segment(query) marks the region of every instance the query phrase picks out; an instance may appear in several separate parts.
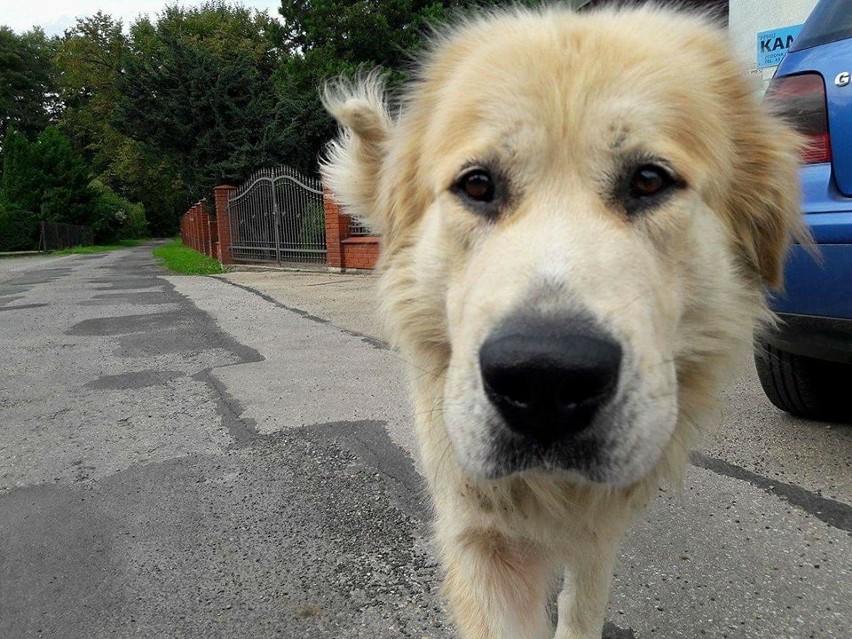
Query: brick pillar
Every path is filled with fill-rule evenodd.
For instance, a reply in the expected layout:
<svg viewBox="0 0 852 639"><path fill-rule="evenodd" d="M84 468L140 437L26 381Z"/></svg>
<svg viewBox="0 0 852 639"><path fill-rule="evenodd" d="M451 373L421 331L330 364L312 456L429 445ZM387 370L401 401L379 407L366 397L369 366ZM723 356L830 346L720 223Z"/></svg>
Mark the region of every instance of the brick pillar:
<svg viewBox="0 0 852 639"><path fill-rule="evenodd" d="M207 255L207 243L208 245L207 233L210 229L207 223L207 211L204 210L204 200L198 200L198 231L199 233L198 252Z"/></svg>
<svg viewBox="0 0 852 639"><path fill-rule="evenodd" d="M187 239L186 246L191 247L193 243L193 221L192 208L190 207L187 211L186 215L187 235Z"/></svg>
<svg viewBox="0 0 852 639"><path fill-rule="evenodd" d="M194 206L194 210L196 230L196 243L195 250L198 252L203 252L203 235L202 216L200 204L201 203L197 202Z"/></svg>
<svg viewBox="0 0 852 639"><path fill-rule="evenodd" d="M207 211L207 200L201 200L201 223L202 227L201 230L204 235L204 254L208 257L210 257L210 246L212 243L210 239L210 215Z"/></svg>
<svg viewBox="0 0 852 639"><path fill-rule="evenodd" d="M191 241L190 246L195 251L197 244L197 223L196 208L194 203L190 208Z"/></svg>
<svg viewBox="0 0 852 639"><path fill-rule="evenodd" d="M191 243L190 245L193 250L197 250L198 226L196 205L194 204L190 207L191 233Z"/></svg>
<svg viewBox="0 0 852 639"><path fill-rule="evenodd" d="M214 259L219 259L218 242L218 237L217 220L208 214L208 235L210 238L210 251L209 256Z"/></svg>
<svg viewBox="0 0 852 639"><path fill-rule="evenodd" d="M193 246L194 240L193 236L194 234L194 229L193 210L191 206L187 210L186 218L188 231L187 236L187 246L191 248Z"/></svg>
<svg viewBox="0 0 852 639"><path fill-rule="evenodd" d="M329 189L324 186L323 193L325 219L327 254L327 266L332 269L340 269L345 268L341 241L349 237L350 216L342 212L340 205L335 201L333 195Z"/></svg>
<svg viewBox="0 0 852 639"><path fill-rule="evenodd" d="M196 251L203 254L203 246L204 242L203 231L203 215L201 210L200 203L197 202L195 205L196 216L197 240L197 246Z"/></svg>
<svg viewBox="0 0 852 639"><path fill-rule="evenodd" d="M218 237L219 253L219 260L222 265L234 264L231 250L231 233L228 209L228 200L236 192L236 187L229 185L221 185L214 188L215 207Z"/></svg>
<svg viewBox="0 0 852 639"><path fill-rule="evenodd" d="M187 213L188 235L188 241L187 246L191 248L194 246L195 225L194 220L194 211L192 206L190 206Z"/></svg>

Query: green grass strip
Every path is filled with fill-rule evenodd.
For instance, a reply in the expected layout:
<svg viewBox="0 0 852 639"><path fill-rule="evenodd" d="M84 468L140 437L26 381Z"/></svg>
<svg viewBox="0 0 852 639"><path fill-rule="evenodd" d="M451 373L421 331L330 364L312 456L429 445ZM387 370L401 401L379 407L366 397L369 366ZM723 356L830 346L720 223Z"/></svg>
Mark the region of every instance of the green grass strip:
<svg viewBox="0 0 852 639"><path fill-rule="evenodd" d="M106 245L78 246L53 251L52 254L57 255L80 254L92 254L137 246L146 240L140 239L128 239L126 240L121 240L114 244Z"/></svg>
<svg viewBox="0 0 852 639"><path fill-rule="evenodd" d="M159 259L162 265L175 272L190 275L209 275L222 273L223 269L218 261L183 245L181 239L176 237L170 244L153 249L153 256Z"/></svg>

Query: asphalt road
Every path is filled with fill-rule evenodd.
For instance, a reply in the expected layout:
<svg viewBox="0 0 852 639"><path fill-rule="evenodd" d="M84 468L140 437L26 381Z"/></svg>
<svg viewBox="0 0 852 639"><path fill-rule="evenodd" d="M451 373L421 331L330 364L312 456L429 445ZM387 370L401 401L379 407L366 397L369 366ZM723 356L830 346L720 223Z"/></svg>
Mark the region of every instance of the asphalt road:
<svg viewBox="0 0 852 639"><path fill-rule="evenodd" d="M142 637L451 638L437 593L438 573L427 542L429 514L411 456L412 440L401 362L373 335L343 327L313 309L299 310L216 278L168 277L152 263L149 246L94 256L0 259L0 637ZM723 637L750 639L849 638L852 625L851 429L791 420L767 407L748 376L729 393L721 441L695 458L681 493L665 490L626 542L617 567L606 638Z"/></svg>

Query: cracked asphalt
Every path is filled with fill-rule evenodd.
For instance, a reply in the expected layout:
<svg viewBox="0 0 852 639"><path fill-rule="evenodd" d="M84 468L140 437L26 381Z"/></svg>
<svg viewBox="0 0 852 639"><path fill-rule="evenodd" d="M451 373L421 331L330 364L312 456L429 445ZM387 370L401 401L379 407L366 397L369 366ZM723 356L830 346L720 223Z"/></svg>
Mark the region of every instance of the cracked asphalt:
<svg viewBox="0 0 852 639"><path fill-rule="evenodd" d="M450 638L438 590L439 574L428 542L429 510L412 457L413 444L402 363L364 322L351 325L331 313L253 288L248 280L170 276L153 264L149 246L90 256L0 259L0 637L135 637ZM626 541L616 571L605 639L724 637L748 639L848 638L852 624L852 528L850 452L852 435L847 427L778 421L774 437L748 380L734 384L720 442L695 456L681 492L665 489Z"/></svg>

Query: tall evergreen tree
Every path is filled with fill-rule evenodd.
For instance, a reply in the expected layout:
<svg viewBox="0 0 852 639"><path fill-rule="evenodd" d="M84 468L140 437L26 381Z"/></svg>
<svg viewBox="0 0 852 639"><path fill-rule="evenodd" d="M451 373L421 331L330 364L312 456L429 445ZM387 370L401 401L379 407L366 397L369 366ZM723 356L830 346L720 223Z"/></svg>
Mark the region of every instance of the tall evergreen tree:
<svg viewBox="0 0 852 639"><path fill-rule="evenodd" d="M52 57L56 42L47 38L42 30L37 28L20 35L5 26L0 26L0 149L3 148L5 134L9 126L32 139L50 122L56 108L55 98L55 78Z"/></svg>
<svg viewBox="0 0 852 639"><path fill-rule="evenodd" d="M155 23L144 18L132 26L130 45L117 86L120 92L116 122L121 131L136 138L145 149L151 149L176 169L176 182L182 190L181 206L208 193L218 182L242 180L254 169L280 160L281 143L274 116L274 88L269 80L282 54L279 25L264 14L218 2L209 2L197 8L168 7ZM149 207L149 219L154 223Z"/></svg>
<svg viewBox="0 0 852 639"><path fill-rule="evenodd" d="M6 137L6 152L4 156L2 180L0 180L0 199L17 209L30 212L40 220L64 222L76 224L91 224L93 213L91 209L93 194L89 186L89 168L78 153L74 150L69 139L54 126L49 126L40 133L36 141L30 142L22 134L10 129Z"/></svg>

